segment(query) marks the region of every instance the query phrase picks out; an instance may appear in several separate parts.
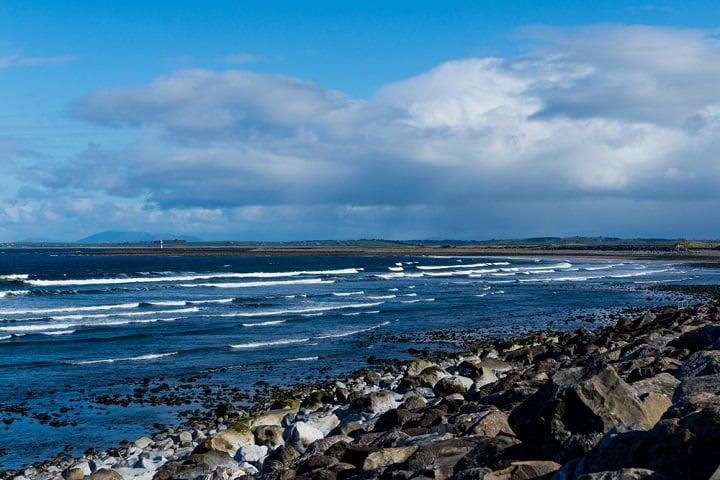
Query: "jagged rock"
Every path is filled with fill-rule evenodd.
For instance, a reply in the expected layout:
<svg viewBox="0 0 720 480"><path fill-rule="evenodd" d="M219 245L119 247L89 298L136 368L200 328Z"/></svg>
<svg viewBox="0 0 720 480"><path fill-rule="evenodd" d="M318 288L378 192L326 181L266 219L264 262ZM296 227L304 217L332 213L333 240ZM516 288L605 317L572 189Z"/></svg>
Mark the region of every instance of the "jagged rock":
<svg viewBox="0 0 720 480"><path fill-rule="evenodd" d="M509 434L513 433L508 421L508 415L492 406L488 406L484 411L473 414L468 417L463 418L463 424L459 425L456 419L456 428L459 427L457 433L461 433L464 435L481 435L490 437L494 437L502 433Z"/></svg>
<svg viewBox="0 0 720 480"><path fill-rule="evenodd" d="M620 423L636 422L651 425L652 422L634 389L620 378L612 367L605 365L594 368L573 368L559 371L538 391L513 410L509 418L510 426L521 439L538 448L551 458L561 463L565 462L588 451L597 444L605 433Z"/></svg>
<svg viewBox="0 0 720 480"><path fill-rule="evenodd" d="M635 468L626 468L613 471L600 472L589 474L584 474L578 477L578 480L671 480L667 477L651 470Z"/></svg>
<svg viewBox="0 0 720 480"><path fill-rule="evenodd" d="M678 371L678 376L681 380L687 378L720 374L720 350L704 350L693 353L683 364Z"/></svg>
<svg viewBox="0 0 720 480"><path fill-rule="evenodd" d="M716 325L708 325L691 331L684 334L677 339L670 343L670 345L677 349L687 349L693 352L709 347L716 343L720 337L720 326Z"/></svg>
<svg viewBox="0 0 720 480"><path fill-rule="evenodd" d="M482 477L485 480L521 480L544 479L549 479L551 475L559 469L561 465L555 462L538 460L526 461L512 462L510 466L501 470L491 472Z"/></svg>
<svg viewBox="0 0 720 480"><path fill-rule="evenodd" d="M530 460L538 457L538 454L523 443L516 436L501 434L493 438L489 437L477 437L476 444L471 452L456 464L456 472L481 468L489 471L496 470L500 470L509 467L513 461L519 461Z"/></svg>
<svg viewBox="0 0 720 480"><path fill-rule="evenodd" d="M606 436L594 451L562 467L560 479L572 479L584 474L618 470L632 467L648 469L672 479L707 479L714 473L720 464L720 458L717 454L717 446L720 442L720 405L714 405L697 412L692 413L682 418L663 419L650 430L617 430Z"/></svg>
<svg viewBox="0 0 720 480"><path fill-rule="evenodd" d="M411 455L408 459L399 466L399 470L405 470L414 471L429 477L439 479L446 479L452 477L454 473L454 468L457 463L470 452L474 449L478 442L477 438L471 437L463 438L449 438L418 444L416 452Z"/></svg>

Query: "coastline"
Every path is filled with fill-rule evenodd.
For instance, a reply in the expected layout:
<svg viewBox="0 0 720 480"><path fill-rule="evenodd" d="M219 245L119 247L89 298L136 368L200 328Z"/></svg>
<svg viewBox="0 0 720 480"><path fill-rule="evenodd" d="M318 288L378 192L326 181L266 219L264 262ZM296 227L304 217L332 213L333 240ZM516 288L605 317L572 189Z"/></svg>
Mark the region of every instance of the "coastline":
<svg viewBox="0 0 720 480"><path fill-rule="evenodd" d="M389 359L375 359L368 369L315 385L298 386L291 390L271 389L249 410L229 408L208 413L207 420L194 420L177 430L166 430L106 452L89 452L84 459L59 458L18 471L0 472L0 478L50 479L109 478L141 479L192 478L313 478L333 472L332 478L410 478L428 468L435 478L575 478L600 471L635 469L654 472L631 478L702 478L696 472L715 472L714 460L678 450L672 428L694 429L688 418L700 416L711 425L720 417L720 355L714 356L720 347L720 305L715 301L679 310L673 306L632 318L623 317L613 326L564 332L538 332L518 338L489 339L464 345L465 352L427 357L404 363ZM532 412L548 394L556 401L567 394L570 384L580 384L596 394L609 386L624 393L621 410L632 410L638 417L624 418L622 412L605 412L600 404L580 404L603 421L578 427L562 418L564 432L555 432ZM618 456L616 438L654 443L663 455L681 455L683 462L654 464L644 457L624 457L618 464L603 463L603 458ZM537 476L491 476L503 470L506 475L532 469ZM696 437L704 435L703 441L717 441L712 431L690 432ZM479 461L491 449L496 457ZM569 445L559 445L568 436L575 439Z"/></svg>
<svg viewBox="0 0 720 480"><path fill-rule="evenodd" d="M170 245L162 248L158 245L132 245L128 245L11 247L13 252L45 250L60 254L76 255L131 256L216 256L220 257L245 256L367 256L371 257L388 256L448 256L527 257L608 258L686 261L703 260L720 262L720 249L691 249L679 250L667 247L647 247L627 248L623 246L599 248L595 247L559 247L555 248L531 246L505 247L474 245L446 245L430 246L416 245L363 247L359 246L282 246L274 244L267 246L258 245L248 246L198 246Z"/></svg>

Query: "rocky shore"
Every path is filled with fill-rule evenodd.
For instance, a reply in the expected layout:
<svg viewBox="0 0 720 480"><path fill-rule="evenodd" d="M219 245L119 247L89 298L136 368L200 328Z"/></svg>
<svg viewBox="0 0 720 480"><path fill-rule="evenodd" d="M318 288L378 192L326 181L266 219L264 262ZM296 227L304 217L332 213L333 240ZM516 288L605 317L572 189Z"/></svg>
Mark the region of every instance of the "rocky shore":
<svg viewBox="0 0 720 480"><path fill-rule="evenodd" d="M541 332L515 339L492 339L466 347L467 352L428 359L422 357L405 364L392 361L373 363L374 368L326 385L274 394L275 399L248 411L224 405L215 412L212 420L187 424L181 429L169 430L102 453L87 452L85 458L62 459L16 471L0 472L0 478L22 480L65 479L69 480L270 479L453 479L458 480L585 479L720 479L720 302L715 301L682 309L670 308L632 318L621 317L614 326L568 332Z"/></svg>

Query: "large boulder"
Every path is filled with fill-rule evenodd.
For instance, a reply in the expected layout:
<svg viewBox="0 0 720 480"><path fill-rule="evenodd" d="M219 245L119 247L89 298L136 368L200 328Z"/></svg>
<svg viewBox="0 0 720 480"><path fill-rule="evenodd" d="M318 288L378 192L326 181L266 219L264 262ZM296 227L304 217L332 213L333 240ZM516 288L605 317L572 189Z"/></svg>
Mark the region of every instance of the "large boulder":
<svg viewBox="0 0 720 480"><path fill-rule="evenodd" d="M720 443L720 405L714 405L680 418L667 418L660 421L650 430L639 430L619 429L606 436L596 449L580 459L569 463L562 468L557 478L562 480L583 478L582 475L632 468L646 469L671 479L709 479L720 466L720 458L717 454L717 447Z"/></svg>
<svg viewBox="0 0 720 480"><path fill-rule="evenodd" d="M545 385L510 412L509 425L522 440L536 447L555 461L563 463L592 449L608 431L620 423L637 423L652 425L654 419L649 416L642 402L633 388L620 378L611 366L603 365L589 368L577 367L559 371L548 380Z"/></svg>

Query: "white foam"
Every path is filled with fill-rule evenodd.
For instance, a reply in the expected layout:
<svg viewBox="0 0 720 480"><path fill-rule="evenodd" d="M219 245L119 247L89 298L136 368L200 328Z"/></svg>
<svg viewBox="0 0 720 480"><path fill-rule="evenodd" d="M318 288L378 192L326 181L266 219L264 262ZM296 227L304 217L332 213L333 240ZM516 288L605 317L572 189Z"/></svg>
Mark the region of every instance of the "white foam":
<svg viewBox="0 0 720 480"><path fill-rule="evenodd" d="M365 328L346 332L336 333L331 334L319 335L312 338L317 339L340 338L350 336L380 328L389 324L390 324L390 321L385 321L383 323Z"/></svg>
<svg viewBox="0 0 720 480"><path fill-rule="evenodd" d="M52 286L91 285L107 285L141 283L155 283L168 282L172 283L205 280L233 278L237 279L252 278L277 278L316 275L347 275L356 274L363 270L362 268L348 268L344 269L308 271L272 272L233 273L223 272L204 274L170 275L131 277L101 278L54 280L30 279L26 276L16 278L30 285L43 287Z"/></svg>
<svg viewBox="0 0 720 480"><path fill-rule="evenodd" d="M177 306L183 306L187 305L188 302L182 300L172 301L174 300L170 300L168 301L147 301L143 302L143 305L158 306L168 307Z"/></svg>
<svg viewBox="0 0 720 480"><path fill-rule="evenodd" d="M391 295L369 296L368 295L367 299L372 300L385 300L392 299L397 297L397 295L395 295L391 294Z"/></svg>
<svg viewBox="0 0 720 480"><path fill-rule="evenodd" d="M10 274L6 275L0 275L0 281L11 282L16 282L20 281L21 282L26 280L29 278L29 274Z"/></svg>
<svg viewBox="0 0 720 480"><path fill-rule="evenodd" d="M4 336L0 336L0 341L2 341L10 339L14 336L12 335L6 335Z"/></svg>
<svg viewBox="0 0 720 480"><path fill-rule="evenodd" d="M255 323L243 323L241 326L246 327L268 326L281 324L287 322L284 320L276 320L272 321L268 321Z"/></svg>
<svg viewBox="0 0 720 480"><path fill-rule="evenodd" d="M57 321L70 320L97 319L115 317L119 316L126 317L132 317L158 315L188 313L195 313L200 310L196 307L190 307L181 309L163 310L137 311L129 312L114 312L102 314L91 314L71 315L53 316L50 318Z"/></svg>
<svg viewBox="0 0 720 480"><path fill-rule="evenodd" d="M178 286L186 288L201 287L230 288L247 288L271 286L299 285L316 284L329 284L336 283L332 280L325 280L317 278L319 279L282 280L272 281L240 282L210 283L188 284L179 284Z"/></svg>
<svg viewBox="0 0 720 480"><path fill-rule="evenodd" d="M271 346L276 346L308 342L311 339L307 338L302 338L298 339L288 339L272 341L264 342L254 342L243 344L229 345L230 348L235 349L244 349L264 347Z"/></svg>
<svg viewBox="0 0 720 480"><path fill-rule="evenodd" d="M120 310L139 308L139 303L126 303L122 304L99 305L81 307L77 306L36 309L0 310L0 314L5 315L26 315L30 314L37 315L42 315L67 312L88 312L97 311Z"/></svg>
<svg viewBox="0 0 720 480"><path fill-rule="evenodd" d="M388 267L388 270L392 272L403 272L404 270L405 269L401 266L397 266L399 267Z"/></svg>
<svg viewBox="0 0 720 480"><path fill-rule="evenodd" d="M111 363L129 361L146 361L153 360L170 356L177 354L179 352L169 352L171 353L153 354L149 354L133 357L112 358L106 359L96 360L78 361L74 361L68 362L74 365L87 365L107 363Z"/></svg>
<svg viewBox="0 0 720 480"><path fill-rule="evenodd" d="M31 292L28 290L12 290L8 291L4 291L0 292L0 298L3 298L9 296L20 296L29 294Z"/></svg>
<svg viewBox="0 0 720 480"><path fill-rule="evenodd" d="M352 292L332 292L332 295L335 296L341 297L348 296L363 295L365 291L356 291Z"/></svg>
<svg viewBox="0 0 720 480"><path fill-rule="evenodd" d="M41 333L47 331L62 330L66 330L78 325L71 323L64 323L62 324L43 324L39 325L37 324L14 326L8 326L0 327L0 331L6 332L21 333Z"/></svg>
<svg viewBox="0 0 720 480"><path fill-rule="evenodd" d="M185 303L193 305L210 304L222 304L231 303L236 299L232 298L225 298L221 299L217 299L197 300L188 301Z"/></svg>
<svg viewBox="0 0 720 480"><path fill-rule="evenodd" d="M64 330L52 331L42 332L43 335L56 336L67 335L75 333L76 330L71 329L69 330Z"/></svg>
<svg viewBox="0 0 720 480"><path fill-rule="evenodd" d="M319 357L317 356L314 356L310 357L300 357L286 360L289 362L300 362L315 361L319 359Z"/></svg>
<svg viewBox="0 0 720 480"><path fill-rule="evenodd" d="M310 307L298 309L293 309L271 310L251 312L243 312L220 315L217 316L226 317L256 317L281 315L308 314L337 310L349 309L366 308L377 306L382 304L385 302L371 302L367 303L345 304Z"/></svg>
<svg viewBox="0 0 720 480"><path fill-rule="evenodd" d="M479 268L491 266L501 266L510 265L510 262L492 262L490 263L461 264L446 265L428 266L418 266L417 268L424 271L433 270L455 269L460 268L466 269L475 268Z"/></svg>

